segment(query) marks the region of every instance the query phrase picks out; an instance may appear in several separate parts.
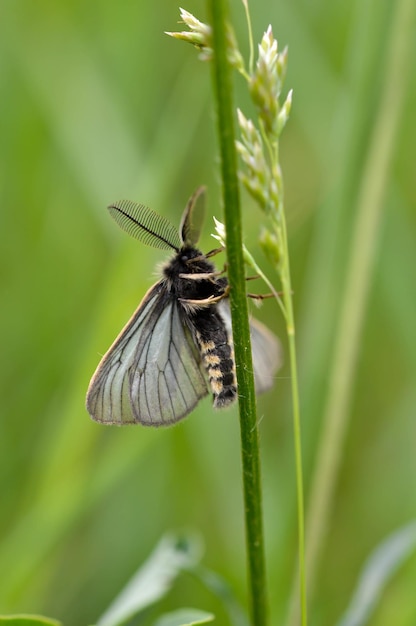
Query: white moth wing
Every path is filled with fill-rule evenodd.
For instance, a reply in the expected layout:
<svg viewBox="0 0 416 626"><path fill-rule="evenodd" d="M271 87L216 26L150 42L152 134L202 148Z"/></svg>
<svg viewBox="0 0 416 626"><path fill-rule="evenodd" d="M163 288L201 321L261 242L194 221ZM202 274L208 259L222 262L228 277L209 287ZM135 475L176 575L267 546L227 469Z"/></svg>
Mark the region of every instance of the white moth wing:
<svg viewBox="0 0 416 626"><path fill-rule="evenodd" d="M280 343L275 335L265 326L257 320L252 318L250 321L250 328L252 351L252 356L254 373L256 389L257 393L262 393L270 389L274 385L276 372L282 364L282 359Z"/></svg>
<svg viewBox="0 0 416 626"><path fill-rule="evenodd" d="M282 363L281 349L280 344L276 336L265 326L255 319L250 318L250 332L252 352L252 358L254 374L256 393L262 393L268 390L273 386L275 379L275 375ZM223 301L218 306L230 337L232 337L232 328L230 307L228 301Z"/></svg>
<svg viewBox="0 0 416 626"><path fill-rule="evenodd" d="M186 416L208 391L199 354L189 331L182 323L178 302L170 297L163 284L159 282L150 289L134 314L101 361L91 381L87 394L87 409L94 420L108 424L120 425L139 422L145 425L159 426L171 424Z"/></svg>

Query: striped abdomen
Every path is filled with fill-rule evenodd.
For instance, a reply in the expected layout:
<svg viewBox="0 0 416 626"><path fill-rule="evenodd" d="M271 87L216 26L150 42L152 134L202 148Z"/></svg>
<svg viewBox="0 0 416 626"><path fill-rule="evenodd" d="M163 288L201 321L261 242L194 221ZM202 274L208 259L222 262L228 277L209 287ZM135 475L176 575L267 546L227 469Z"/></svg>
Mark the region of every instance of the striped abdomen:
<svg viewBox="0 0 416 626"><path fill-rule="evenodd" d="M200 312L194 321L194 333L201 356L202 362L207 372L214 399L214 408L220 408L225 407L232 403L237 397L237 386L233 351L224 322L218 313L211 307Z"/></svg>

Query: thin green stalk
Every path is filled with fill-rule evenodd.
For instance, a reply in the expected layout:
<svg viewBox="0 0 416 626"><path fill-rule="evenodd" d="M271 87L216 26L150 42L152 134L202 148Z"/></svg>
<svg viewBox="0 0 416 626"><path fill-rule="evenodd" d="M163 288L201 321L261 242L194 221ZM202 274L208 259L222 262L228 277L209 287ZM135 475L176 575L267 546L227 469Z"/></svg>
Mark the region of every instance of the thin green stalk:
<svg viewBox="0 0 416 626"><path fill-rule="evenodd" d="M304 515L304 500L302 454L300 411L298 380L298 373L296 353L296 342L295 323L293 309L291 281L288 246L285 216L283 210L281 214L282 226L282 237L283 263L280 271L285 309L289 351L291 379L295 460L297 495L298 538L299 592L301 622L302 626L307 626L307 615L306 571L305 560L305 538Z"/></svg>
<svg viewBox="0 0 416 626"><path fill-rule="evenodd" d="M308 547L307 558L308 586L312 587L316 574L327 528L348 422L356 362L360 346L360 337L365 315L378 239L386 184L408 73L410 56L409 52L415 13L415 3L411 0L401 0L396 6L391 32L384 85L360 188L355 225L352 238L344 292L328 388L329 390L324 414L323 427L316 470L312 485L307 528ZM297 619L294 610L290 623L296 625Z"/></svg>
<svg viewBox="0 0 416 626"><path fill-rule="evenodd" d="M254 61L254 51L253 34L250 14L248 4L248 0L242 0L246 16L247 26L248 30L249 48L249 62L248 67L249 71L249 75L252 75L253 71Z"/></svg>
<svg viewBox="0 0 416 626"><path fill-rule="evenodd" d="M227 40L226 29L228 10L227 0L207 0L213 31L213 46L214 52L213 67L223 187L224 217L227 235L228 275L230 286L230 297L239 398L240 423L248 567L249 588L251 619L253 626L265 626L267 622L267 602L261 492L259 442L253 372L251 360L250 339L247 301L245 291L245 277L242 238L241 213L240 209L234 129L231 72L227 58Z"/></svg>
<svg viewBox="0 0 416 626"><path fill-rule="evenodd" d="M281 255L281 263L278 268L283 290L283 300L247 250L244 247L244 252L247 263L255 270L270 288L285 318L288 338L292 396L295 461L297 496L299 565L298 566L298 582L296 590L296 601L299 596L299 603L302 625L307 626L307 604L306 581L305 552L304 496L303 479L301 429L298 376L296 352L296 338L293 308L289 255L285 215L282 209L279 219L273 221L274 230L278 238ZM281 194L284 183L280 180Z"/></svg>

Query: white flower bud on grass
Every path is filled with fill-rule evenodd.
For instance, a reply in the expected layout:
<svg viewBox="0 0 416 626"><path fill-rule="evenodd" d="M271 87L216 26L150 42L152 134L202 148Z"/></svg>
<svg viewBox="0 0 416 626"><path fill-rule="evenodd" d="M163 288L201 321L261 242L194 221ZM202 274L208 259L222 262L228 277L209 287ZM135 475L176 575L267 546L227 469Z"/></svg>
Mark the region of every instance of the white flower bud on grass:
<svg viewBox="0 0 416 626"><path fill-rule="evenodd" d="M259 242L263 252L268 260L276 267L278 266L281 257L277 238L275 234L264 228L260 233Z"/></svg>
<svg viewBox="0 0 416 626"><path fill-rule="evenodd" d="M293 90L290 90L282 107L278 115L277 122L277 133L279 136L289 118L291 109L292 102L292 98Z"/></svg>
<svg viewBox="0 0 416 626"><path fill-rule="evenodd" d="M165 34L177 39L185 41L192 44L200 50L200 60L211 60L213 56L212 41L212 30L210 26L202 22L189 12L180 8L181 21L189 28L189 31L175 32L165 32ZM228 59L230 64L241 73L245 74L244 61L238 47L233 29L229 26L227 29Z"/></svg>
<svg viewBox="0 0 416 626"><path fill-rule="evenodd" d="M279 54L277 40L273 38L271 25L263 35L262 41L258 48L259 54L254 72L250 78L249 85L251 97L259 112L259 116L264 125L266 133L271 137L277 137L279 133L280 120L279 122L280 107L279 100L286 71L287 63L287 47Z"/></svg>
<svg viewBox="0 0 416 626"><path fill-rule="evenodd" d="M260 205L262 209L267 213L270 209L270 190L272 183L270 178L271 174L269 164L265 156L264 147L261 135L251 120L247 119L239 109L237 109L238 121L241 133L241 141L236 141L236 148L243 162L246 166L246 172L239 171L240 181L250 194Z"/></svg>
<svg viewBox="0 0 416 626"><path fill-rule="evenodd" d="M215 224L215 229L217 234L212 234L211 236L217 240L218 242L219 240L220 245L225 248L226 246L226 234L225 225L214 217L213 217Z"/></svg>
<svg viewBox="0 0 416 626"><path fill-rule="evenodd" d="M189 12L181 8L180 9L180 14L182 22L190 29L189 31L175 32L165 32L165 34L177 39L185 41L192 44L201 51L201 58L205 60L212 58L212 30L210 26L200 21Z"/></svg>

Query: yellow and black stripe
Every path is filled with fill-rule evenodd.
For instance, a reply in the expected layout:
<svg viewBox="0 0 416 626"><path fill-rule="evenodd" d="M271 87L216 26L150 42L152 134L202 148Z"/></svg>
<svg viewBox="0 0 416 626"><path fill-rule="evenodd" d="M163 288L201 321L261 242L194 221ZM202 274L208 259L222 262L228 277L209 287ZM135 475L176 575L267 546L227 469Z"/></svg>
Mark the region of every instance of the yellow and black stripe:
<svg viewBox="0 0 416 626"><path fill-rule="evenodd" d="M218 314L211 315L217 322L216 327L210 329L208 338L206 331L199 329L195 333L198 346L200 351L202 362L207 372L209 382L213 395L215 408L223 408L235 401L237 394L237 386L233 350L229 342L227 332L224 324Z"/></svg>

